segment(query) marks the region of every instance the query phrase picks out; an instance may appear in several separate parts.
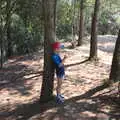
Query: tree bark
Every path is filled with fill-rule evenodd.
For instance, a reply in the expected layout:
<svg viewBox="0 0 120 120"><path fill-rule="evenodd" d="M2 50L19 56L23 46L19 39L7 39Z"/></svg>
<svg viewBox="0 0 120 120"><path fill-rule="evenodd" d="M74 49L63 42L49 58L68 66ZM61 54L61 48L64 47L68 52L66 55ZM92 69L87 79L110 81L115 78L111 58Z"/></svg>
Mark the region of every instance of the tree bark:
<svg viewBox="0 0 120 120"><path fill-rule="evenodd" d="M1 52L0 59L0 68L3 68L3 31L2 22L3 22L1 17L0 18L0 54ZM1 5L0 7L0 12L1 10ZM1 12L0 14L1 15Z"/></svg>
<svg viewBox="0 0 120 120"><path fill-rule="evenodd" d="M89 59L92 60L97 60L97 23L99 8L100 4L100 0L96 0L95 2L94 13L92 17L91 31L91 35L90 46L90 55Z"/></svg>
<svg viewBox="0 0 120 120"><path fill-rule="evenodd" d="M1 39L0 43L1 42L1 45L0 45L0 52L1 52L1 56L0 56L0 68L3 68L3 43L2 43L2 39L4 39L2 38L2 35L0 36L0 39ZM2 33L1 33L2 34Z"/></svg>
<svg viewBox="0 0 120 120"><path fill-rule="evenodd" d="M79 46L83 45L82 44L83 32L83 28L84 24L83 19L84 17L83 16L84 4L83 5L84 1L85 0L81 0L80 7L80 19L79 32L78 45Z"/></svg>
<svg viewBox="0 0 120 120"><path fill-rule="evenodd" d="M72 3L73 11L72 18L73 16L72 21L72 39L71 44L72 42L72 48L75 48L75 12L76 8L75 10L76 0L73 0Z"/></svg>
<svg viewBox="0 0 120 120"><path fill-rule="evenodd" d="M120 31L119 29L118 37L116 43L113 57L112 64L111 68L110 77L109 76L110 81L115 82L119 80L120 80Z"/></svg>
<svg viewBox="0 0 120 120"><path fill-rule="evenodd" d="M57 0L55 0L54 5L54 27L55 31L54 29L55 33L55 41L56 39L56 23L57 11Z"/></svg>
<svg viewBox="0 0 120 120"><path fill-rule="evenodd" d="M11 5L10 7L11 0L7 0L6 11L6 26L5 30L6 28L7 42L7 57L11 56L12 54L12 48L11 44L10 31L10 26L11 12Z"/></svg>
<svg viewBox="0 0 120 120"><path fill-rule="evenodd" d="M51 100L51 99L53 95L53 91L54 75L54 67L53 62L51 58L51 56L53 53L51 44L55 41L55 17L54 19L55 15L55 1L57 0L43 0L44 14L44 23L45 21L44 26L44 67L43 78L41 92L40 98L40 102L46 102L50 100Z"/></svg>

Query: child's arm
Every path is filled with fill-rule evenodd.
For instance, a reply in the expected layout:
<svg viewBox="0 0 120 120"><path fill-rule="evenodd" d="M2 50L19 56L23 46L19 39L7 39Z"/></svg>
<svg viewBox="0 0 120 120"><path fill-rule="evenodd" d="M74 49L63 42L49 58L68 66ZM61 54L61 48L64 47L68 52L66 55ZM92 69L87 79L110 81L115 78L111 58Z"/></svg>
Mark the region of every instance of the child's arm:
<svg viewBox="0 0 120 120"><path fill-rule="evenodd" d="M67 55L65 55L62 61L62 63L63 65L67 57Z"/></svg>
<svg viewBox="0 0 120 120"><path fill-rule="evenodd" d="M67 56L66 54L62 60L61 64L59 65L60 67L63 66L65 61L67 57Z"/></svg>
<svg viewBox="0 0 120 120"><path fill-rule="evenodd" d="M52 58L54 62L58 67L62 67L63 66L65 61L67 57L66 54L62 60L62 62L59 61L56 56L52 56Z"/></svg>

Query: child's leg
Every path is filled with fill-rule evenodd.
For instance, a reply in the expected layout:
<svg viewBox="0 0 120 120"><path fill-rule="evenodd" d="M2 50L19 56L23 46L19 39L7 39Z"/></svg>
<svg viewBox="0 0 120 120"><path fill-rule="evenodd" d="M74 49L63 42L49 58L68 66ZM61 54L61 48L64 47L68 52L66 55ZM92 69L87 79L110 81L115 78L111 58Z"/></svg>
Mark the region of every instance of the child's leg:
<svg viewBox="0 0 120 120"><path fill-rule="evenodd" d="M57 88L56 89L57 95L60 95L61 93L62 81L62 79L58 77L57 80Z"/></svg>
<svg viewBox="0 0 120 120"><path fill-rule="evenodd" d="M57 95L57 102L60 103L58 102L63 103L64 102L64 98L61 94L62 81L62 79L60 78L56 78L58 79L57 84L57 89L56 87Z"/></svg>

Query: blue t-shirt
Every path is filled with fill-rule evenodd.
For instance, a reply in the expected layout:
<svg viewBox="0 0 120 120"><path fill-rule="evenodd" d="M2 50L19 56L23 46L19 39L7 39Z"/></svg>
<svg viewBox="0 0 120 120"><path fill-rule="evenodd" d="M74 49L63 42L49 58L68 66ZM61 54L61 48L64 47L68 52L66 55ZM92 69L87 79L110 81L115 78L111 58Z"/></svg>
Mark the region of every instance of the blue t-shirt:
<svg viewBox="0 0 120 120"><path fill-rule="evenodd" d="M65 75L64 65L62 64L62 60L61 57L59 56L60 55L55 53L52 56L52 58L55 65L56 73L58 77L63 77ZM62 64L62 65L61 64Z"/></svg>

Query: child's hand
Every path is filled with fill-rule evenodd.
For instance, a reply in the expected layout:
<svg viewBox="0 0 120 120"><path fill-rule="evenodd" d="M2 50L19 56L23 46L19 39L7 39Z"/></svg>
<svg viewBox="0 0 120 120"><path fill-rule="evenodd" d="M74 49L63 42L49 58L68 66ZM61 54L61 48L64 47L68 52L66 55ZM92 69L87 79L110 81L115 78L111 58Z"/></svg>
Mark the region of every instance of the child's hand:
<svg viewBox="0 0 120 120"><path fill-rule="evenodd" d="M61 63L60 62L59 67L62 67L64 65Z"/></svg>
<svg viewBox="0 0 120 120"><path fill-rule="evenodd" d="M63 65L67 57L67 55L64 55L64 57L62 61L62 63Z"/></svg>

